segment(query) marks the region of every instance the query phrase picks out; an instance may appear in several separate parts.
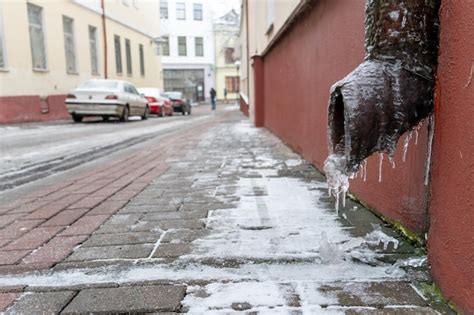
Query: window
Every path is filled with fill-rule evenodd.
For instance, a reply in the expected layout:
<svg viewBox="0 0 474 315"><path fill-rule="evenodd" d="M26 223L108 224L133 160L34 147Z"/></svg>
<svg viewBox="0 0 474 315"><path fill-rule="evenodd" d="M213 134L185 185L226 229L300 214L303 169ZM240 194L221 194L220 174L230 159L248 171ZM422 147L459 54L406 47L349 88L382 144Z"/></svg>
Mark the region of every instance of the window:
<svg viewBox="0 0 474 315"><path fill-rule="evenodd" d="M91 73L96 76L99 72L98 56L97 35L97 28L93 26L89 26L89 44L90 48L91 68Z"/></svg>
<svg viewBox="0 0 474 315"><path fill-rule="evenodd" d="M144 54L143 44L139 44L139 49L140 67L140 72L143 77L145 74Z"/></svg>
<svg viewBox="0 0 474 315"><path fill-rule="evenodd" d="M5 69L6 67L6 56L4 40L4 36L3 17L3 13L0 5L0 69Z"/></svg>
<svg viewBox="0 0 474 315"><path fill-rule="evenodd" d="M168 19L168 1L166 0L161 0L160 3L160 18L163 19Z"/></svg>
<svg viewBox="0 0 474 315"><path fill-rule="evenodd" d="M129 39L125 39L126 58L127 74L128 75L132 75L132 65L131 48L130 41Z"/></svg>
<svg viewBox="0 0 474 315"><path fill-rule="evenodd" d="M186 41L186 37L182 36L179 36L178 39L178 55L181 56L186 56L187 54L187 48Z"/></svg>
<svg viewBox="0 0 474 315"><path fill-rule="evenodd" d="M205 73L204 69L189 69L185 70L181 69L163 69L163 79L164 90L168 91L167 95L175 94L177 92L177 94L181 94L187 99L193 101L204 101L205 97ZM168 92L175 91L173 94Z"/></svg>
<svg viewBox="0 0 474 315"><path fill-rule="evenodd" d="M124 85L124 90L126 93L133 94L133 91L130 85L126 83Z"/></svg>
<svg viewBox="0 0 474 315"><path fill-rule="evenodd" d="M27 3L30 40L31 49L32 55L32 62L34 70L47 70L47 59L46 54L44 33L43 20L43 10L41 7L34 5L30 3Z"/></svg>
<svg viewBox="0 0 474 315"><path fill-rule="evenodd" d="M122 68L121 49L120 36L116 35L114 35L115 56L116 66L116 72L119 74L123 73L122 72Z"/></svg>
<svg viewBox="0 0 474 315"><path fill-rule="evenodd" d="M64 41L66 61L66 65L67 73L77 73L76 58L75 50L74 35L74 20L66 16L63 16L63 23Z"/></svg>
<svg viewBox="0 0 474 315"><path fill-rule="evenodd" d="M228 64L233 64L235 62L234 53L235 49L231 47L226 47L224 53L225 51L225 63Z"/></svg>
<svg viewBox="0 0 474 315"><path fill-rule="evenodd" d="M126 83L124 83L124 88L125 92L132 94L140 95L138 94L140 94L135 88L135 87L130 84Z"/></svg>
<svg viewBox="0 0 474 315"><path fill-rule="evenodd" d="M162 46L162 55L164 56L168 56L170 55L169 44L169 37L167 36L163 36L162 39L161 48Z"/></svg>
<svg viewBox="0 0 474 315"><path fill-rule="evenodd" d="M193 4L193 12L194 20L203 20L203 13L202 4L198 4L197 3Z"/></svg>
<svg viewBox="0 0 474 315"><path fill-rule="evenodd" d="M185 20L186 18L186 10L185 3L183 2L179 2L177 3L176 4L176 18L179 20Z"/></svg>
<svg viewBox="0 0 474 315"><path fill-rule="evenodd" d="M239 85L240 77L238 76L226 76L225 79L225 83L227 92L230 93L234 93L239 92Z"/></svg>
<svg viewBox="0 0 474 315"><path fill-rule="evenodd" d="M204 55L203 42L203 38L201 37L195 37L195 56L202 56Z"/></svg>

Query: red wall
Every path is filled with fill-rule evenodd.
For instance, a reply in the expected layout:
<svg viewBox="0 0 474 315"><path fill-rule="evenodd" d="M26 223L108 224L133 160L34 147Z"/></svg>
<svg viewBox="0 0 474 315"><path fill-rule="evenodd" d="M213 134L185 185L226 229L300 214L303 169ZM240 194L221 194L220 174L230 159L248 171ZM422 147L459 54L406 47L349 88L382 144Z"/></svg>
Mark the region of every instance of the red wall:
<svg viewBox="0 0 474 315"><path fill-rule="evenodd" d="M264 125L290 146L322 170L323 163L327 156L327 109L330 87L351 71L364 59L364 22L365 0L321 0L313 2L313 6L269 53L264 58ZM427 147L426 126L420 131L418 143L415 147L413 139L409 148L406 162L402 163L403 142L399 144L395 161L397 166L393 170L386 156L384 160L381 184L378 180L379 166L378 156L374 156L369 159L367 181L355 180L351 181L351 191L368 205L391 219L400 221L407 227L421 235L425 226L427 188L424 184L424 178Z"/></svg>
<svg viewBox="0 0 474 315"><path fill-rule="evenodd" d="M474 314L474 134L474 65L474 1L443 0L440 13L441 23L439 62L435 109L435 136L433 148L432 183L430 210L430 226L428 242L428 253L432 267L433 277L440 285L445 296L453 301L467 314Z"/></svg>
<svg viewBox="0 0 474 315"><path fill-rule="evenodd" d="M41 100L39 96L35 95L27 95L23 96L8 96L0 97L0 123L15 123L28 122L43 121L56 120L71 119L64 104L64 102L66 95L50 95L45 100Z"/></svg>

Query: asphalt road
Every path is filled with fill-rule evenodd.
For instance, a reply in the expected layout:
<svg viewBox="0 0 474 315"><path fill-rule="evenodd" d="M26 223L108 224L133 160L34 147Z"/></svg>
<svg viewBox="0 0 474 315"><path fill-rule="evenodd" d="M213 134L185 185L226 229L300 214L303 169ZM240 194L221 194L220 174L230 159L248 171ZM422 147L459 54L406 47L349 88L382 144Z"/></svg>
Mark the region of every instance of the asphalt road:
<svg viewBox="0 0 474 315"><path fill-rule="evenodd" d="M139 117L132 117L130 122L123 123L116 121L103 122L100 118L81 123L75 123L68 121L49 123L37 123L10 125L4 125L0 127L0 192L13 189L63 171L71 169L119 151L124 150L158 137L174 137L179 138L180 131L195 125L204 123L211 118L212 114L207 106L193 107L192 116L176 114L172 117L160 117L152 116L147 120L142 121Z"/></svg>

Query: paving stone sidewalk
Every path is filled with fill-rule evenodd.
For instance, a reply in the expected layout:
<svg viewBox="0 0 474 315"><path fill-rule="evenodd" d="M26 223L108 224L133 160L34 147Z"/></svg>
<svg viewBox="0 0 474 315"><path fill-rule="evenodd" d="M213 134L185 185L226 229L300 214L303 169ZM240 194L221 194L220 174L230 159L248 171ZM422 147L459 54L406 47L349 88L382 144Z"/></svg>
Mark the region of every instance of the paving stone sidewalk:
<svg viewBox="0 0 474 315"><path fill-rule="evenodd" d="M220 112L210 125L193 128L181 139L163 141L156 148L140 151L130 157L86 176L25 198L16 204L2 206L3 227L0 234L0 308L7 314L155 313L227 314L231 313L330 314L422 314L450 313L443 305L433 305L420 294L420 288L430 281L422 250L414 247L369 211L349 200L337 214L332 200L328 198L322 175L266 130L253 128L241 114L235 110ZM134 166L136 160L147 161L139 167ZM118 165L124 165L116 172L108 172Z"/></svg>

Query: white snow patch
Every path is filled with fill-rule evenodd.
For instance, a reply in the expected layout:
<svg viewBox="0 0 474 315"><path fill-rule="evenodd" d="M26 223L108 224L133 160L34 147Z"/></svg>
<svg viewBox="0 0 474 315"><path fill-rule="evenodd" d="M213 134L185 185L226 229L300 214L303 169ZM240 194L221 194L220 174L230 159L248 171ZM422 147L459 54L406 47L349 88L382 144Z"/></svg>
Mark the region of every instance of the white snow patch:
<svg viewBox="0 0 474 315"><path fill-rule="evenodd" d="M232 129L234 129L232 131L237 133L238 134L243 134L251 136L258 134L260 131L259 129L253 126L248 122L246 122L245 121L234 125Z"/></svg>
<svg viewBox="0 0 474 315"><path fill-rule="evenodd" d="M303 160L299 159L289 159L285 161L285 164L289 167L294 167L302 164L303 162Z"/></svg>
<svg viewBox="0 0 474 315"><path fill-rule="evenodd" d="M183 305L189 307L189 314L202 314L214 309L221 310L230 308L233 303L240 306L245 303L249 303L252 308L264 306L281 306L285 305L285 300L280 291L280 289L276 283L270 281L260 282L250 281L252 282L224 283L212 283L204 287L208 297L197 297L188 293L183 301Z"/></svg>

